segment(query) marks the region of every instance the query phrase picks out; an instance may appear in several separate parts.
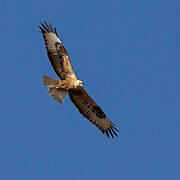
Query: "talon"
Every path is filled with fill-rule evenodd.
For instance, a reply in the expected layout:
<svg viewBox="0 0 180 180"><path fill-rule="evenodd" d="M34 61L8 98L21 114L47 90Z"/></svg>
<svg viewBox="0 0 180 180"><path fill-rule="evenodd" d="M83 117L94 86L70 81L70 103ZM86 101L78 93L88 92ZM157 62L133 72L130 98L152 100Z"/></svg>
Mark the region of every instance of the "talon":
<svg viewBox="0 0 180 180"><path fill-rule="evenodd" d="M56 87L56 89L63 89L65 87L64 84L58 84Z"/></svg>
<svg viewBox="0 0 180 180"><path fill-rule="evenodd" d="M61 89L61 87L57 86L56 89Z"/></svg>

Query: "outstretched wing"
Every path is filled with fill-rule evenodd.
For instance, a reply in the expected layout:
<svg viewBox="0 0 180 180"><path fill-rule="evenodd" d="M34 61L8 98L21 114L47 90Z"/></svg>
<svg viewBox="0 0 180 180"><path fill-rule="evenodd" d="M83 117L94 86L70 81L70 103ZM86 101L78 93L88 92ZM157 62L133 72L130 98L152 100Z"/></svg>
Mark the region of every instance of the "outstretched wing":
<svg viewBox="0 0 180 180"><path fill-rule="evenodd" d="M38 27L41 29L45 43L48 57L57 75L63 80L70 76L71 77L76 77L72 66L70 60L69 56L67 52L62 43L58 37L57 33L55 28L53 29L50 23L48 25L45 20L43 25L43 23L40 24L42 25Z"/></svg>
<svg viewBox="0 0 180 180"><path fill-rule="evenodd" d="M115 126L108 118L102 110L93 100L87 93L83 88L79 90L70 90L69 93L70 98L77 108L81 114L85 117L91 122L99 128L104 135L104 131L109 138L109 133L113 138L115 134L117 137L117 132L120 132L113 126Z"/></svg>

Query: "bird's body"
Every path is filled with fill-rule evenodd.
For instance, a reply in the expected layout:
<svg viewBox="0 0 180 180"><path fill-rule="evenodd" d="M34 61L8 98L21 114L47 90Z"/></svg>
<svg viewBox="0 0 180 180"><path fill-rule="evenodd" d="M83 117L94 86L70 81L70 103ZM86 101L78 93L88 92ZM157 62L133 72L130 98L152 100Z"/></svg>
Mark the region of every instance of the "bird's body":
<svg viewBox="0 0 180 180"><path fill-rule="evenodd" d="M78 79L71 64L69 56L58 36L55 28L53 29L50 23L48 25L45 21L43 25L41 22L42 28L40 25L39 27L41 30L45 43L48 57L56 73L61 80L57 80L44 75L43 78L43 84L49 87L48 91L50 94L57 102L62 103L66 94L68 93L71 100L77 108L81 114L85 117L100 129L104 134L104 131L109 138L109 133L113 138L119 132L114 126L114 124L110 121L102 110L86 92L83 87L84 85L82 81Z"/></svg>

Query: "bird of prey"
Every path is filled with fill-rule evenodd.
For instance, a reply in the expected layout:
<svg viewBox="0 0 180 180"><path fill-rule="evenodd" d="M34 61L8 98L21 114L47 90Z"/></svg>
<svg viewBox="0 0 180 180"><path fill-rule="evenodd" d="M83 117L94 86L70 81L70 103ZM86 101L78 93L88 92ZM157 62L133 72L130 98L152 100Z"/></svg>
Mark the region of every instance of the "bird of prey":
<svg viewBox="0 0 180 180"><path fill-rule="evenodd" d="M43 78L43 85L49 87L48 91L50 94L57 102L62 103L66 94L68 93L69 97L80 113L96 126L100 129L103 134L106 133L107 137L111 136L112 137L117 136L119 130L115 128L116 125L111 122L108 118L103 111L94 101L88 94L83 87L84 85L82 81L78 79L71 64L69 56L67 52L59 38L55 26L53 30L51 23L44 22L39 27L43 36L46 47L48 57L53 68L60 80L54 79L44 75Z"/></svg>

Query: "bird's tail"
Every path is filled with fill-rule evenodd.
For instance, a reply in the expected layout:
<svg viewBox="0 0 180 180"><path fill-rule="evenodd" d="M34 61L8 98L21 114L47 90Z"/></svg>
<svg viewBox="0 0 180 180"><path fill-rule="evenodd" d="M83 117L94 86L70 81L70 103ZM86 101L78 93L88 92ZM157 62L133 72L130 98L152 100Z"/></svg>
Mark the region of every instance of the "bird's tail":
<svg viewBox="0 0 180 180"><path fill-rule="evenodd" d="M57 84L61 81L59 80L57 80L44 75L43 78L43 85L46 86L50 87L48 90L49 94L50 92L50 96L52 96L57 102L62 103L67 92L68 91L64 91L57 89L56 88Z"/></svg>

